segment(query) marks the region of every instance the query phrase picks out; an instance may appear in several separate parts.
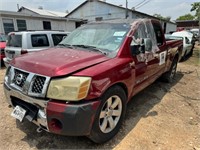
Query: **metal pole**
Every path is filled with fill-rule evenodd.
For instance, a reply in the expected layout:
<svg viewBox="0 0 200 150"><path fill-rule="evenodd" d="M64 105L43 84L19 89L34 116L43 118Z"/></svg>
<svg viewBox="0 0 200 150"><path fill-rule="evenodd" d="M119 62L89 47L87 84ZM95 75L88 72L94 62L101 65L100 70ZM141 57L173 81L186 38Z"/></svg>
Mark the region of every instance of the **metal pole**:
<svg viewBox="0 0 200 150"><path fill-rule="evenodd" d="M19 4L17 4L17 8L19 12L20 7L19 9Z"/></svg>
<svg viewBox="0 0 200 150"><path fill-rule="evenodd" d="M126 0L126 12L125 17L127 20L128 16L128 0Z"/></svg>
<svg viewBox="0 0 200 150"><path fill-rule="evenodd" d="M199 25L199 46L200 44L200 6L199 4L198 13Z"/></svg>

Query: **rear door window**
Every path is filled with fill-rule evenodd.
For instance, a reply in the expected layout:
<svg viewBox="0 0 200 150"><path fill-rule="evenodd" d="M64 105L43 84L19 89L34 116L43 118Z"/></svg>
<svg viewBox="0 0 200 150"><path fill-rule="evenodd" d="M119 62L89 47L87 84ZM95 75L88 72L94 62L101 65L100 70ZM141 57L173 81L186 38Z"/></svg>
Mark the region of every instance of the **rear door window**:
<svg viewBox="0 0 200 150"><path fill-rule="evenodd" d="M163 40L163 36L161 35L163 35L161 26L158 24L153 22L152 24L153 24L154 31L156 36L157 42L158 47L159 46L163 45L164 41Z"/></svg>
<svg viewBox="0 0 200 150"><path fill-rule="evenodd" d="M46 34L34 34L36 35L31 35L32 48L33 47L45 47L49 46L49 43L48 38Z"/></svg>
<svg viewBox="0 0 200 150"><path fill-rule="evenodd" d="M65 34L52 34L52 36L53 42L55 46L59 44L63 39L63 37L68 36Z"/></svg>
<svg viewBox="0 0 200 150"><path fill-rule="evenodd" d="M22 47L22 35L21 35L12 34L8 36L8 40L6 46L17 47Z"/></svg>
<svg viewBox="0 0 200 150"><path fill-rule="evenodd" d="M2 34L0 34L0 42L6 42L6 36Z"/></svg>

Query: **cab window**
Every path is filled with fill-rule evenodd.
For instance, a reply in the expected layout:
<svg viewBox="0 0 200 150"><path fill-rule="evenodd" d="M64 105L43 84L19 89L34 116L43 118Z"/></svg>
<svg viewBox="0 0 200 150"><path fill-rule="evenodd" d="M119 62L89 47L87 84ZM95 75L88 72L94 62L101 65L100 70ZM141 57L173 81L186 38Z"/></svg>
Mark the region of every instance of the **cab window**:
<svg viewBox="0 0 200 150"><path fill-rule="evenodd" d="M134 34L132 37L131 47L133 45L141 45L143 41L141 41L145 38L147 38L147 34L146 31L145 26L143 23L139 25Z"/></svg>
<svg viewBox="0 0 200 150"><path fill-rule="evenodd" d="M156 23L152 23L153 25L154 30L157 42L157 46L159 46L163 45L164 41L163 40L163 35L162 37L163 33L162 35L162 29L160 25Z"/></svg>

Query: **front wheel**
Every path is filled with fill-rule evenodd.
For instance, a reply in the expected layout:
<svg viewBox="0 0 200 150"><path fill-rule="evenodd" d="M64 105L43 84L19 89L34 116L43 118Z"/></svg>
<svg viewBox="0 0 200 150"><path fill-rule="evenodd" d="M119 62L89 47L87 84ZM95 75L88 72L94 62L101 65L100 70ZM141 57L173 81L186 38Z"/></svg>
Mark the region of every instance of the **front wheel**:
<svg viewBox="0 0 200 150"><path fill-rule="evenodd" d="M113 86L115 87L111 87L108 91L106 91L101 98L101 103L98 109L94 122L89 138L96 143L103 143L109 140L117 134L119 130L125 115L126 107L126 95L123 89L119 86Z"/></svg>

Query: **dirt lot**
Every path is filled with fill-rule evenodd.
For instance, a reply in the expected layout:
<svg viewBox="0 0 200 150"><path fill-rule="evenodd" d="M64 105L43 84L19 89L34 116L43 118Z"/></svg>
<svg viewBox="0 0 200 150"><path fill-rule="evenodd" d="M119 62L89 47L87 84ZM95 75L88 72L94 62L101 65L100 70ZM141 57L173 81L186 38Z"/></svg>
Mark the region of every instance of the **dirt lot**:
<svg viewBox="0 0 200 150"><path fill-rule="evenodd" d="M93 143L85 137L66 137L44 132L38 133L36 131L37 127L26 120L21 124L9 115L12 110L5 101L5 98L3 92L3 77L6 69L0 69L0 145L0 149L76 149L137 149L146 150L153 149L151 150L163 149L200 150L200 72L200 47L196 47L193 56L187 60L178 64L178 71L174 84L168 84L157 81L153 84L135 96L128 106L125 120L123 126L117 136L110 141L102 145L98 145Z"/></svg>

